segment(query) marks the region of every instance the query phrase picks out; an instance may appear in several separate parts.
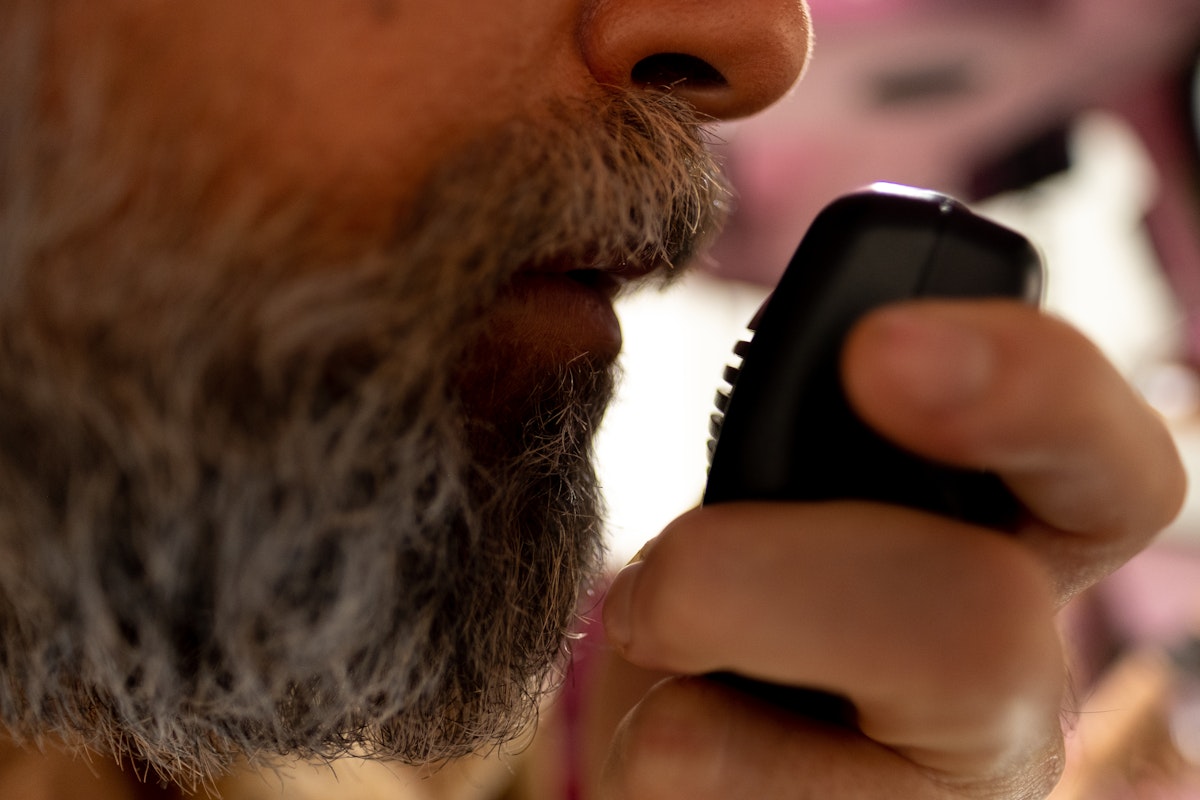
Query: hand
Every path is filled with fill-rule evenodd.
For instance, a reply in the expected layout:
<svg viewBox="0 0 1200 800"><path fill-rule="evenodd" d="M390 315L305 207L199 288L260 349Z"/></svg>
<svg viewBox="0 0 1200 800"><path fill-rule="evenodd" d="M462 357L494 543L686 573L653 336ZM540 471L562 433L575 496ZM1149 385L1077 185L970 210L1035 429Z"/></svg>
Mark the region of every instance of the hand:
<svg viewBox="0 0 1200 800"><path fill-rule="evenodd" d="M1003 534L913 510L866 502L725 504L692 511L671 524L614 582L606 606L606 631L620 654L636 665L685 677L726 670L770 682L824 689L850 699L857 711L857 731L826 726L789 714L705 678L673 677L653 687L626 718L615 740L602 781L601 797L639 798L1037 798L1049 793L1061 769L1064 667L1053 617L1063 604L1142 548L1179 511L1186 480L1170 437L1161 422L1087 341L1065 324L1014 303L986 302L917 302L876 312L856 327L844 351L843 378L851 400L865 420L898 443L932 459L996 471L1029 511L1018 531Z"/></svg>

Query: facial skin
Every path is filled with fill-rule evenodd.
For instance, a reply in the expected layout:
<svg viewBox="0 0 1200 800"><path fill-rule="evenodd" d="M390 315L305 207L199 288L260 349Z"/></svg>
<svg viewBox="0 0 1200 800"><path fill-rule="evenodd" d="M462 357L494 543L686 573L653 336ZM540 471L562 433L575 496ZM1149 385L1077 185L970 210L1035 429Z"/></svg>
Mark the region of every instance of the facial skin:
<svg viewBox="0 0 1200 800"><path fill-rule="evenodd" d="M11 2L1 13L4 59L0 165L4 169L0 398L0 633L4 658L0 714L19 736L50 733L144 761L170 781L195 787L243 755L333 757L352 749L423 763L501 742L523 727L553 677L581 586L598 565L598 499L589 461L590 436L606 404L619 337L608 301L624 282L680 265L713 227L726 197L689 104L633 86L632 67L648 54L689 50L665 20L697 11L688 3L665 3L653 20L639 3L446 2ZM696 17L698 48L729 81L674 93L716 114L748 112L783 92L804 63L807 25L800 5L770 2L746 32ZM756 57L724 63L728 40L763 33Z"/></svg>

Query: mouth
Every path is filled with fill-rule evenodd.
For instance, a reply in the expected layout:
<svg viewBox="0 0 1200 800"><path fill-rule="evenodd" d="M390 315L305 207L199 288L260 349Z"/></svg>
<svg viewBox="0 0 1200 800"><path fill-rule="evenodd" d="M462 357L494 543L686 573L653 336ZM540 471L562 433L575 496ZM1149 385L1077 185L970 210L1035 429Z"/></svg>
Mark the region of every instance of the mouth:
<svg viewBox="0 0 1200 800"><path fill-rule="evenodd" d="M629 286L656 271L650 266L623 264L616 266L587 266L556 260L518 271L502 291L492 312L492 330L521 349L523 360L546 364L563 363L582 357L596 358L608 362L615 360L622 346L622 334L613 301Z"/></svg>
<svg viewBox="0 0 1200 800"><path fill-rule="evenodd" d="M643 282L653 274L660 271L661 264L633 262L622 259L606 263L601 258L590 258L582 260L570 261L563 259L554 259L520 271L517 276L518 281L529 275L543 275L560 276L582 286L615 298L629 285ZM590 266L579 267L580 262Z"/></svg>
<svg viewBox="0 0 1200 800"><path fill-rule="evenodd" d="M582 286L604 294L614 299L628 281L611 271L600 269L573 269L560 273L547 273L551 274L560 274L564 277Z"/></svg>
<svg viewBox="0 0 1200 800"><path fill-rule="evenodd" d="M579 260L549 262L515 272L484 312L482 336L469 357L463 385L472 406L505 416L496 409L521 408L533 389L579 365L589 369L606 370L618 359L622 345L622 330L613 303L624 289L655 270L625 266L617 268L582 266Z"/></svg>

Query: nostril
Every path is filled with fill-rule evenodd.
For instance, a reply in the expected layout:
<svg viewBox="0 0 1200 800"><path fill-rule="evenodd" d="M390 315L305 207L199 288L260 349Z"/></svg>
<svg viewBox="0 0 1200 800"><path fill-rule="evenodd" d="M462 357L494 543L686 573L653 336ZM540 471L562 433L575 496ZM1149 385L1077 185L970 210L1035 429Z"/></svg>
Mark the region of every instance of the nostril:
<svg viewBox="0 0 1200 800"><path fill-rule="evenodd" d="M708 89L725 87L729 85L724 75L710 64L702 59L684 53L658 53L642 59L634 65L631 76L634 85L643 87L673 89L679 87L691 89Z"/></svg>
<svg viewBox="0 0 1200 800"><path fill-rule="evenodd" d="M758 112L783 95L795 81L807 61L809 37L807 4L802 0L573 0L570 6L586 10L577 29L578 53L595 83L608 89L670 92L691 105L703 118L730 119Z"/></svg>

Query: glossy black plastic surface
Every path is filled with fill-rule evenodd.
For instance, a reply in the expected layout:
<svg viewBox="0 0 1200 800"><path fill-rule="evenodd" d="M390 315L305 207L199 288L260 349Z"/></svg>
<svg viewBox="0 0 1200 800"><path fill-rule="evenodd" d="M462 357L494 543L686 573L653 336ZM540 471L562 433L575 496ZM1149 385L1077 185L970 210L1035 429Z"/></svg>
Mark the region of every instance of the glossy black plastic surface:
<svg viewBox="0 0 1200 800"><path fill-rule="evenodd" d="M869 499L915 507L995 527L1007 527L1020 509L1007 489L991 474L939 465L897 448L866 427L848 406L839 378L840 349L847 332L864 313L888 303L919 297L1010 297L1037 303L1043 272L1037 250L1023 236L977 215L946 195L885 184L836 200L819 215L801 243L779 285L752 324L754 338L736 348L742 366L726 373L733 389L718 396L718 413L714 415L706 503L753 499L780 500Z"/></svg>

